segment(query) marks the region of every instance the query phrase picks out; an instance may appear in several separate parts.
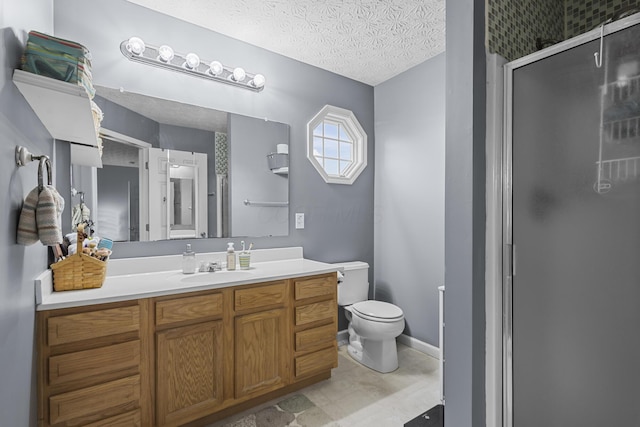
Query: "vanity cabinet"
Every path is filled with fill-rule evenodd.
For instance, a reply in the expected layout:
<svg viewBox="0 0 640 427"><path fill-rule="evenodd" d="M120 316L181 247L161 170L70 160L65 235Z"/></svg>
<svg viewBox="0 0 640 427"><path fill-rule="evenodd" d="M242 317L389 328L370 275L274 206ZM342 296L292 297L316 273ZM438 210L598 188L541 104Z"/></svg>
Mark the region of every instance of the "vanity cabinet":
<svg viewBox="0 0 640 427"><path fill-rule="evenodd" d="M336 337L337 331L337 289L335 272L324 275L297 279L293 279L294 297L294 357L293 376L297 380L338 366Z"/></svg>
<svg viewBox="0 0 640 427"><path fill-rule="evenodd" d="M337 367L337 330L336 275L330 274L258 283L123 302L37 312L39 426L158 426L203 425L330 377L332 368Z"/></svg>
<svg viewBox="0 0 640 427"><path fill-rule="evenodd" d="M147 301L128 302L42 312L38 312L38 394L39 398L38 413L39 424L47 426L65 426L88 425L92 426L115 425L130 426L143 425L145 417L142 407L149 407L150 403L142 391L148 377L148 340L142 332L146 327Z"/></svg>
<svg viewBox="0 0 640 427"><path fill-rule="evenodd" d="M223 401L224 355L223 296L221 292L192 296L160 298L154 300L155 312L155 359L156 385L155 390L156 426L179 425L183 422L199 418L215 411Z"/></svg>
<svg viewBox="0 0 640 427"><path fill-rule="evenodd" d="M235 318L235 398L240 399L266 393L282 387L288 383L290 367L290 348L288 312L289 293L288 284L284 280L276 283L236 290L234 296L236 317Z"/></svg>

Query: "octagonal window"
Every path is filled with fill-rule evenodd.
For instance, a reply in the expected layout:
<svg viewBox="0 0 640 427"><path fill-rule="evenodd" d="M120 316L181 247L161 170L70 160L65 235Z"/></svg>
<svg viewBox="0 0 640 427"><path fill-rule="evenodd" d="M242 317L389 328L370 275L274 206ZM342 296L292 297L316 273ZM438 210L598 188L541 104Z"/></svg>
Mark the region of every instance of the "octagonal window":
<svg viewBox="0 0 640 427"><path fill-rule="evenodd" d="M327 105L308 123L307 134L308 138L307 157L327 183L352 184L366 166L367 136L352 111Z"/></svg>

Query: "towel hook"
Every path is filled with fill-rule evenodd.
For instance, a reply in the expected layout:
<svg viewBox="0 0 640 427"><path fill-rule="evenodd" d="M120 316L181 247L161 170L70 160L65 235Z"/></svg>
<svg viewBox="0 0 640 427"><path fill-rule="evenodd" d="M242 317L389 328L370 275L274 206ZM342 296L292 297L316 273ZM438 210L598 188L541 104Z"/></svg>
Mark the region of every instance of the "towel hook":
<svg viewBox="0 0 640 427"><path fill-rule="evenodd" d="M603 41L604 35L604 25L603 23L600 27L600 39L599 52L595 52L594 54L595 62L597 68L601 68L602 64Z"/></svg>
<svg viewBox="0 0 640 427"><path fill-rule="evenodd" d="M74 197L78 195L80 196L80 203L83 204L84 204L84 197L85 193L82 191L78 191L76 188L72 187L71 190L71 195Z"/></svg>
<svg viewBox="0 0 640 427"><path fill-rule="evenodd" d="M47 184L52 186L52 177L51 162L47 156L40 156L38 170L38 188L40 192L44 188L43 177L43 165L45 165L47 169Z"/></svg>
<svg viewBox="0 0 640 427"><path fill-rule="evenodd" d="M48 156L42 155L37 156L30 153L26 147L20 146L16 146L15 153L15 159L17 166L24 166L28 163L35 160L40 160L43 158L49 160Z"/></svg>

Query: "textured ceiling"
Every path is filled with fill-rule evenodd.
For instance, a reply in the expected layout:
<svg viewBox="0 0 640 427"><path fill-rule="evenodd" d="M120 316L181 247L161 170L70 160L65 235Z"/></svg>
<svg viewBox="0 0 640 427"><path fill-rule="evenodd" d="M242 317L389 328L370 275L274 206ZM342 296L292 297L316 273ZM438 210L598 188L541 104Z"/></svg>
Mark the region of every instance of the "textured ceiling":
<svg viewBox="0 0 640 427"><path fill-rule="evenodd" d="M135 3L300 61L374 86L444 51L445 47L445 0L183 0L128 0Z"/></svg>

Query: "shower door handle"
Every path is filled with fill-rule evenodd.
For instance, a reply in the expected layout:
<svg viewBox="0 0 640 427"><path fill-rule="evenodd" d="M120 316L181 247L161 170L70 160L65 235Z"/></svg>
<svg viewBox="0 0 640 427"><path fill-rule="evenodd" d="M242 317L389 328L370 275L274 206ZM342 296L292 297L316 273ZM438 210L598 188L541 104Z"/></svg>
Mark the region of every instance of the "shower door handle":
<svg viewBox="0 0 640 427"><path fill-rule="evenodd" d="M506 264L505 267L505 273L508 278L512 278L516 273L516 246L511 244L505 244L504 249L505 253L504 258Z"/></svg>

